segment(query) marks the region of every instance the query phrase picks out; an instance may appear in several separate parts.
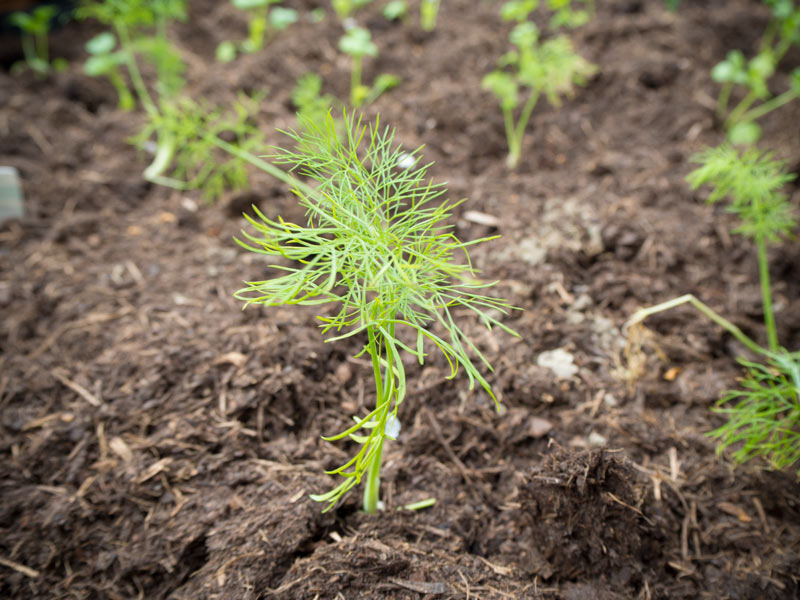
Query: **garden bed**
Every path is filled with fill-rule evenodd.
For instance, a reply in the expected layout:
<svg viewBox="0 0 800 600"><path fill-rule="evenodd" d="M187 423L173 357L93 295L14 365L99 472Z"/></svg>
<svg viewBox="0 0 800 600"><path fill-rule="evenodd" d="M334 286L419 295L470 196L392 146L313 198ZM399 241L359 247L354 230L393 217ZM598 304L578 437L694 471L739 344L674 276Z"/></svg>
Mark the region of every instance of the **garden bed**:
<svg viewBox="0 0 800 600"><path fill-rule="evenodd" d="M507 411L499 415L484 391L469 391L465 377L448 380L445 359L409 366L409 394L401 410L404 434L384 451L383 513L364 516L354 493L328 514L307 497L331 487L323 469L339 466L347 454L322 439L370 404L370 364L358 357L359 340L324 344L311 309L248 307L231 297L244 280L263 278L265 264L232 243L252 203L265 213L299 221L303 214L284 185L255 173L251 189L206 206L201 196L147 184L141 176L146 160L127 141L142 123L141 114L118 112L112 86L81 74L82 44L97 30L89 23L72 24L52 36L53 55L70 59L70 70L46 78L0 73L0 162L21 172L27 216L0 227L0 451L0 596L11 598L796 598L800 592L800 486L793 471L777 472L719 457L706 433L723 422L708 409L740 376L741 345L689 307L661 314L627 336L621 327L637 308L692 292L757 339L763 339L757 267L750 245L730 236L731 218L686 184L692 153L725 137L714 117L716 91L708 72L732 47L753 50L768 15L756 2L684 2L674 15L656 0L599 1L596 18L572 34L580 53L598 66L598 74L558 111L543 102L534 112L518 170L508 172L502 114L480 81L507 47L508 24L499 19L497 1L445 0L434 32L386 21L374 7L356 17L371 28L381 56L365 63L365 78L391 71L402 83L364 111L397 130L397 140L409 149L425 144L424 157L453 199L468 198L457 210L456 234L463 239L502 235L472 251L476 265L517 308L505 321L521 338L465 324L496 369L490 379ZM224 105L242 91L268 91L257 117L271 144L285 143L275 130L295 126L290 94L298 77L312 70L324 77L325 91L347 99L350 63L335 48L342 29L330 13L322 23L302 21L276 37L264 51L223 66L213 59L218 42L245 36L245 18L226 2L192 1L189 21L171 33L189 67L190 94ZM785 347L800 348L800 246L791 241L771 253L777 322ZM796 101L764 119L764 140L796 173L800 168L800 107ZM562 378L536 361L543 352L562 349L573 357L577 372ZM431 495L437 504L415 513L395 509ZM286 2L304 13L323 2Z"/></svg>

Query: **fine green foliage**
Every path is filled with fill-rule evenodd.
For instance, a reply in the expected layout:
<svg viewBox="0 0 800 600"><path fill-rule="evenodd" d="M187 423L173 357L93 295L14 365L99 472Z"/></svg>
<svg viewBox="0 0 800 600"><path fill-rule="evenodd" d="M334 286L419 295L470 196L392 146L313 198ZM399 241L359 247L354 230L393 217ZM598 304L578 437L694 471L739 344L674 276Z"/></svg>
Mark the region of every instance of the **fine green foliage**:
<svg viewBox="0 0 800 600"><path fill-rule="evenodd" d="M324 121L331 108L337 104L337 100L331 95L322 93L323 79L316 73L306 73L298 79L297 83L291 94L291 100L298 113L303 116L301 122L320 122Z"/></svg>
<svg viewBox="0 0 800 600"><path fill-rule="evenodd" d="M729 422L709 434L720 440L720 451L734 444L738 447L732 457L742 461L761 455L778 469L800 460L800 352L789 352L780 346L773 311L766 245L779 242L792 234L797 225L797 219L792 206L781 190L794 176L786 172L784 164L755 149L739 152L727 145L709 149L691 158L702 165L687 177L693 189L705 184L712 186L709 203L729 199L728 211L738 216L742 223L732 231L752 240L756 246L767 346L761 346L746 335L737 327L691 295L683 296L637 312L628 323L637 323L652 315L688 302L730 333L753 353L763 358L763 363L741 360L746 370L739 389L727 393L720 401L715 410L728 416Z"/></svg>
<svg viewBox="0 0 800 600"><path fill-rule="evenodd" d="M426 179L426 167L403 169L397 166L407 154L393 142L393 132L376 124L369 127L345 115L345 125L337 127L330 114L321 122L304 121L302 132L286 133L296 144L295 150L280 150L274 160L315 181L318 187L296 186L294 191L306 212L306 224L274 220L256 211L256 218L247 218L257 233L243 232L242 246L252 251L292 261L272 266L282 275L271 279L250 282L235 295L248 304L280 305L289 304L320 306L320 326L329 342L355 336L366 340L361 354L370 356L376 391L376 407L364 416L353 416L354 424L338 434L323 439L334 441L349 438L361 445L357 453L342 466L329 472L343 477L343 481L327 493L311 497L332 507L365 477L364 511L377 510L380 466L384 440L397 436L400 420L397 412L407 393L406 368L402 356L407 353L423 363L430 345L443 354L449 363L451 379L463 367L472 386L477 382L494 398L490 385L473 362L473 356L490 369L489 363L457 323L456 314L470 310L484 325L514 333L496 319L510 308L507 301L483 294L492 284L479 280L469 260L467 246L483 241L459 242L445 221L458 203L437 202L446 190Z"/></svg>
<svg viewBox="0 0 800 600"><path fill-rule="evenodd" d="M200 189L209 200L219 197L227 189L246 189L249 181L245 160L235 155L219 152L219 141L224 138L244 152L258 152L263 146L263 135L251 121L251 116L257 109L262 96L249 97L242 95L229 112L210 108L185 97L162 103L160 111L132 141L141 147L154 136L159 140L155 158L144 174L145 178L156 183L179 189Z"/></svg>
<svg viewBox="0 0 800 600"><path fill-rule="evenodd" d="M216 58L221 62L230 62L235 59L237 52L252 53L259 52L274 34L287 28L298 21L298 12L292 8L274 5L280 4L281 0L231 0L233 5L238 9L247 12L249 19L247 39L238 44L227 40L220 43L216 50Z"/></svg>
<svg viewBox="0 0 800 600"><path fill-rule="evenodd" d="M437 23L440 6L440 0L421 0L420 9L420 22L421 28L425 31L430 32L435 29Z"/></svg>
<svg viewBox="0 0 800 600"><path fill-rule="evenodd" d="M91 39L86 45L90 56L83 69L91 76L107 76L117 90L121 108L128 110L135 108L137 98L148 118L140 133L131 139L140 148L147 148L155 140L154 158L142 174L146 180L178 189L201 189L208 199L219 197L226 188L247 188L248 178L245 166L250 160L234 154L237 149L247 155L261 146L263 137L251 121L261 97L247 98L243 96L233 105L231 113L224 113L179 95L185 83L184 76L185 66L178 51L167 38L167 27L172 21L186 19L186 0L93 0L83 4L78 10L79 17L96 19L111 27L112 31L105 31ZM140 61L149 64L155 73L155 81L149 88L138 66ZM221 148L228 154L218 153Z"/></svg>
<svg viewBox="0 0 800 600"><path fill-rule="evenodd" d="M365 56L377 57L378 53L377 45L372 41L371 35L368 29L356 26L348 29L339 42L339 50L351 56L351 85L350 102L353 107L359 107L372 102L383 93L397 86L400 81L397 76L389 74L380 74L371 87L362 83L363 60Z"/></svg>
<svg viewBox="0 0 800 600"><path fill-rule="evenodd" d="M6 18L9 23L19 29L23 53L25 60L24 64L38 75L46 75L53 70L58 71L66 68L66 62L62 59L56 59L51 64L49 56L49 47L48 36L53 20L58 13L58 7L53 5L41 5L29 12L20 11L13 13Z"/></svg>
<svg viewBox="0 0 800 600"><path fill-rule="evenodd" d="M559 108L562 96L574 95L574 86L585 84L588 78L596 72L596 67L576 53L569 38L561 35L540 42L539 31L532 22L522 22L515 26L510 35L510 41L517 47L499 60L500 68L483 77L482 88L492 92L498 99L503 113L509 152L507 163L510 169L516 168L521 158L523 136L532 112L542 94L554 106ZM520 88L528 88L527 98L516 120L513 114L520 102Z"/></svg>
<svg viewBox="0 0 800 600"><path fill-rule="evenodd" d="M711 78L721 85L717 103L717 115L724 123L730 142L739 145L752 145L761 138L761 128L756 121L770 112L800 97L800 67L791 73L788 89L773 97L768 85L780 62L792 45L800 45L800 6L791 0L767 0L766 4L772 9L772 19L763 36L758 53L748 60L740 50L731 50L724 61L717 64L711 71ZM735 89L741 89L744 95L734 108L729 108L730 100Z"/></svg>
<svg viewBox="0 0 800 600"><path fill-rule="evenodd" d="M729 421L709 435L720 440L719 452L731 446L737 447L732 455L735 460L745 462L757 457L762 457L775 469L781 469L800 463L800 353L781 353L768 359L765 364L740 360L747 372L741 381L741 389L728 391L713 410L727 416ZM800 478L800 467L796 472Z"/></svg>

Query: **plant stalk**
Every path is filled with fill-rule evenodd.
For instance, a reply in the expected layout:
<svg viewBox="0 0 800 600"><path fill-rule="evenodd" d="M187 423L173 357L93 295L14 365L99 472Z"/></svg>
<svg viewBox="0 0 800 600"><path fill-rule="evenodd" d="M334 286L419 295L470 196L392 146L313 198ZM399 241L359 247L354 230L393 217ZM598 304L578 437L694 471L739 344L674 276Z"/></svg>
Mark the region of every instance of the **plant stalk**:
<svg viewBox="0 0 800 600"><path fill-rule="evenodd" d="M628 328L643 321L648 317L661 312L674 308L683 304L689 303L709 318L731 334L736 339L754 353L765 356L769 356L771 354L750 338L735 325L714 311L690 293L685 295L647 308L638 310L624 326Z"/></svg>
<svg viewBox="0 0 800 600"><path fill-rule="evenodd" d="M758 263L764 318L769 349L774 352L779 351L779 345L772 303L766 241L763 235L759 235L756 239L757 250L758 254Z"/></svg>
<svg viewBox="0 0 800 600"><path fill-rule="evenodd" d="M121 45L124 50L125 63L127 67L135 90L143 107L151 117L158 116L159 112L149 93L139 70L135 55L132 48L129 34L126 26L115 22L114 26Z"/></svg>
<svg viewBox="0 0 800 600"><path fill-rule="evenodd" d="M790 89L762 104L745 112L740 116L739 121L743 123L755 120L784 105L798 97L798 92L793 89Z"/></svg>

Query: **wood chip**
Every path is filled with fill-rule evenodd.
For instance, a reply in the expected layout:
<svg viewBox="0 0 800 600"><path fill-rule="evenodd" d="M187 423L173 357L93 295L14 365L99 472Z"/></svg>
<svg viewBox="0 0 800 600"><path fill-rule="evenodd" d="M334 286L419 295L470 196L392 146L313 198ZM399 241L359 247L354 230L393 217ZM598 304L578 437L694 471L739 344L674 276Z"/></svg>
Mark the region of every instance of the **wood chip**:
<svg viewBox="0 0 800 600"><path fill-rule="evenodd" d="M728 514L735 517L742 522L750 522L752 519L742 508L735 504L728 502L721 502L716 505L719 509Z"/></svg>
<svg viewBox="0 0 800 600"><path fill-rule="evenodd" d="M245 365L247 361L247 356L239 352L233 351L224 354L216 358L213 363L214 365L227 364L231 364L239 368Z"/></svg>
<svg viewBox="0 0 800 600"><path fill-rule="evenodd" d="M448 591L445 583L441 582L420 582L395 578L390 578L389 581L400 587L423 594L431 594L433 595L446 593Z"/></svg>
<svg viewBox="0 0 800 600"><path fill-rule="evenodd" d="M41 575L39 572L33 569L16 562L0 557L0 565L5 566L23 574L31 578L37 578Z"/></svg>
<svg viewBox="0 0 800 600"><path fill-rule="evenodd" d="M112 438L108 444L109 448L126 463L132 462L133 457L133 453L125 441L117 436Z"/></svg>
<svg viewBox="0 0 800 600"><path fill-rule="evenodd" d="M480 212L471 210L466 212L462 215L464 219L470 222L490 227L498 227L500 223L499 219L495 216Z"/></svg>

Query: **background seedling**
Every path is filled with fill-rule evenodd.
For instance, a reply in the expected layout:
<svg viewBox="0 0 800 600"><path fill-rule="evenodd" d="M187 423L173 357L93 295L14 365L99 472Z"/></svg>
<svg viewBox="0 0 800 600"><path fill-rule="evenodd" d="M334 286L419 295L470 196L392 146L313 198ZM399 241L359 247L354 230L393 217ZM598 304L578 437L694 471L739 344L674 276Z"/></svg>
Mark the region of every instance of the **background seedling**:
<svg viewBox="0 0 800 600"><path fill-rule="evenodd" d="M298 20L298 14L295 9L276 5L282 0L232 0L232 4L237 8L249 13L248 38L237 46L234 42L224 41L216 49L216 58L222 62L229 62L235 59L237 50L247 53L252 53L260 51L275 32L283 31Z"/></svg>
<svg viewBox="0 0 800 600"><path fill-rule="evenodd" d="M39 75L44 75L53 70L59 71L66 68L66 62L62 59L56 59L51 63L49 57L49 47L48 36L51 28L51 24L59 9L53 5L42 5L29 12L22 11L13 13L8 17L8 21L19 29L20 33L25 65Z"/></svg>
<svg viewBox="0 0 800 600"><path fill-rule="evenodd" d="M99 34L87 42L85 47L90 56L84 64L84 72L88 75L94 77L106 76L115 88L119 98L119 108L126 111L134 110L136 101L122 74L121 67L126 64L126 58L123 51L115 51L117 42L113 33L107 31Z"/></svg>
<svg viewBox="0 0 800 600"><path fill-rule="evenodd" d="M365 415L353 417L354 424L338 434L324 439L334 441L350 438L360 444L360 450L342 466L329 472L341 476L343 481L327 493L311 496L331 508L353 487L365 480L363 507L368 514L378 509L381 460L385 440L398 436L400 419L398 412L407 392L406 369L402 356L407 353L422 363L428 355L425 347L431 345L447 357L451 378L463 367L472 386L476 381L494 398L488 382L472 362L473 354L489 369L488 362L456 322L455 313L467 308L488 328L495 326L513 333L491 315L508 311L508 302L480 293L492 285L478 280L468 258L467 247L482 240L464 243L457 240L445 223L455 204L434 203L445 191L426 179L426 167L402 169L397 166L406 153L393 143L393 132L345 116L345 125L338 128L329 114L323 122L304 122L302 132L287 133L296 144L295 150L281 150L274 159L316 182L316 189L303 184L293 189L308 216L305 225L270 219L256 210L256 217L247 217L256 234L244 232L240 244L250 251L291 260L290 266L275 266L281 276L250 283L236 295L248 304L274 305L293 304L330 307L319 314L320 326L330 342L356 336L365 342L359 355L369 356L375 385L375 408ZM416 340L409 345L407 333Z"/></svg>
<svg viewBox="0 0 800 600"><path fill-rule="evenodd" d="M720 441L720 450L734 444L742 444L734 454L736 460L747 460L755 456L763 456L777 469L800 461L800 352L790 352L780 346L773 309L766 245L778 242L792 234L797 224L793 207L780 189L795 176L785 172L783 164L754 149L739 152L726 145L704 151L692 158L702 166L689 174L688 181L695 188L707 183L713 187L709 203L729 198L728 211L738 216L742 223L732 231L752 240L756 247L767 345L763 346L754 341L733 324L691 295L686 295L637 312L628 323L635 324L656 313L689 303L726 330L764 362L741 360L746 370L740 389L728 392L717 405L716 410L728 416L728 423L710 434Z"/></svg>
<svg viewBox="0 0 800 600"><path fill-rule="evenodd" d="M382 11L383 16L390 21L403 20L407 17L408 11L408 3L404 0L392 0L385 5Z"/></svg>
<svg viewBox="0 0 800 600"><path fill-rule="evenodd" d="M322 88L323 82L321 77L315 73L307 73L298 79L297 83L291 95L292 102L296 109L298 114L303 116L302 122L322 122L333 106L337 104L337 100L329 94L322 94Z"/></svg>
<svg viewBox="0 0 800 600"><path fill-rule="evenodd" d="M339 49L352 57L351 70L350 102L353 107L358 107L372 102L383 93L399 85L399 78L390 74L382 74L377 77L372 87L367 86L362 83L363 58L367 56L374 57L378 56L378 49L372 40L369 30L361 27L352 27L346 31L345 35L339 40Z"/></svg>
<svg viewBox="0 0 800 600"><path fill-rule="evenodd" d="M343 20L352 16L355 11L369 4L373 0L331 0L331 4L339 19Z"/></svg>
<svg viewBox="0 0 800 600"><path fill-rule="evenodd" d="M791 75L789 89L773 97L769 88L769 83L779 63L791 46L800 44L800 6L795 6L793 0L772 0L766 2L772 10L772 19L762 38L759 52L748 61L740 50L730 50L725 60L716 65L711 72L711 78L722 85L717 101L717 117L723 121L730 141L738 145L748 145L756 143L761 136L761 129L756 120L800 96L800 68L795 69ZM737 88L742 88L746 93L734 108L728 109L732 93Z"/></svg>
<svg viewBox="0 0 800 600"><path fill-rule="evenodd" d="M434 30L437 23L440 4L440 0L421 0L420 9L420 22L422 30L430 32Z"/></svg>
<svg viewBox="0 0 800 600"><path fill-rule="evenodd" d="M517 48L506 54L499 62L501 67L485 76L481 87L492 92L500 102L509 149L507 164L512 169L518 165L521 157L523 136L533 110L542 94L556 107L560 106L562 95L572 96L575 84L584 84L597 68L574 52L571 41L566 36L557 36L540 43L538 30L533 23L523 22L515 26L510 35L510 40ZM528 96L515 121L514 112L519 103L520 87L529 89ZM505 71L502 67L511 67L511 71Z"/></svg>
<svg viewBox="0 0 800 600"><path fill-rule="evenodd" d="M183 74L185 67L178 53L167 38L167 26L170 21L185 18L185 3L178 0L108 0L86 4L78 11L81 18L94 18L112 27L116 36L108 30L89 41L87 48L91 55L84 68L88 74L108 76L117 89L122 108L132 108L137 97L148 118L142 130L132 141L141 148L154 148L152 163L143 172L144 179L178 189L201 189L208 199L220 196L225 188L241 189L247 186L248 151L260 147L263 137L250 121L262 96L250 98L242 96L232 106L232 112L225 113L179 95L184 83ZM156 80L152 90L147 85L139 67L140 58L155 68ZM121 73L123 65L132 83L129 89ZM245 152L244 159L231 149ZM231 141L226 142L221 139L221 134Z"/></svg>

